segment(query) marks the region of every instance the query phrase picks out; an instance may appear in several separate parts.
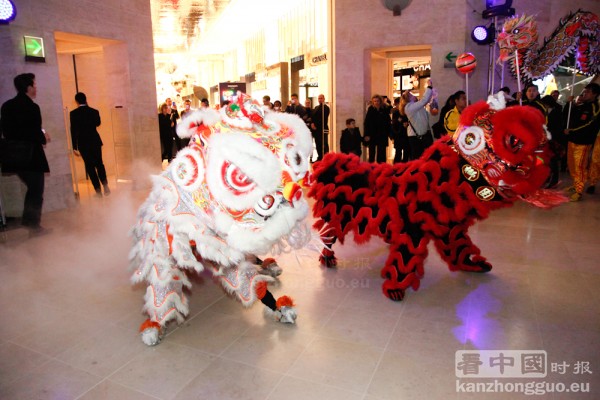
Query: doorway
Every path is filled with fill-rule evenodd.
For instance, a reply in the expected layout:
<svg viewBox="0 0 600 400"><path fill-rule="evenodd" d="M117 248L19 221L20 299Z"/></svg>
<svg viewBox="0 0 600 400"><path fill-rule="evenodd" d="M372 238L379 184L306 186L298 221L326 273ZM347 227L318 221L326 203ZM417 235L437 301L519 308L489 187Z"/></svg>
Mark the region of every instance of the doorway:
<svg viewBox="0 0 600 400"><path fill-rule="evenodd" d="M394 99L400 96L404 90L409 90L419 99L425 90L425 80L430 76L431 64L431 46L396 46L387 48L373 49L371 53L370 72L370 82L366 87L371 89L367 96L370 101L372 95L377 94L387 97L393 106ZM387 150L387 161L392 163L395 156L395 149L390 139ZM436 122L438 117L430 115L430 125Z"/></svg>
<svg viewBox="0 0 600 400"><path fill-rule="evenodd" d="M55 37L64 117L65 121L68 151L72 176L73 188L76 198L89 198L96 193L86 174L84 164L81 157L74 157L70 132L69 113L77 106L74 97L77 92L85 92L89 105L99 111L102 124L97 128L103 142L102 151L103 160L111 189L131 180L132 149L129 134L130 118L127 106L130 91L127 47L125 42L55 31Z"/></svg>

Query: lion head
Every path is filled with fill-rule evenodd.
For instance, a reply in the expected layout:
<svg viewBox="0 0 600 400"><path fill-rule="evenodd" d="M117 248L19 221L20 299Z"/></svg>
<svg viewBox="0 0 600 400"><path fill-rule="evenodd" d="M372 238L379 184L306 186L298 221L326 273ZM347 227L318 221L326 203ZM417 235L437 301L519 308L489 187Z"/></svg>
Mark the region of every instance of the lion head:
<svg viewBox="0 0 600 400"><path fill-rule="evenodd" d="M288 243L299 248L308 241L305 231L300 238L289 238L297 233L298 225L308 214L308 205L302 194L302 187L309 178L309 160L312 150L311 135L303 122L295 115L265 112L257 101L242 93L238 93L236 100L220 110L202 110L185 117L178 127L178 136L191 138L188 147L180 151L169 167L173 182L192 198L194 213L231 246L243 252L264 253L283 237L288 237Z"/></svg>
<svg viewBox="0 0 600 400"><path fill-rule="evenodd" d="M452 139L460 155L474 168L481 173L490 184L505 198L525 198L538 190L546 180L550 172L549 163L551 154L549 149L544 117L540 111L532 107L524 106L504 107L504 98L501 94L491 97L488 103L482 101L466 108L461 115L459 125Z"/></svg>

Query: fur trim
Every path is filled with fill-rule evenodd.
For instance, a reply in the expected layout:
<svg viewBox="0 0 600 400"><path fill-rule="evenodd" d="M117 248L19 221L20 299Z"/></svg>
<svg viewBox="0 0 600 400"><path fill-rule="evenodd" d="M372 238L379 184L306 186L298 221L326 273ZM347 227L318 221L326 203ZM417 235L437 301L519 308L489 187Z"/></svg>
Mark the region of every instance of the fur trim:
<svg viewBox="0 0 600 400"><path fill-rule="evenodd" d="M190 138L198 131L198 127L202 125L209 126L213 125L219 122L221 118L217 111L209 108L201 108L203 109L196 110L186 115L184 119L177 125L177 135L181 138Z"/></svg>

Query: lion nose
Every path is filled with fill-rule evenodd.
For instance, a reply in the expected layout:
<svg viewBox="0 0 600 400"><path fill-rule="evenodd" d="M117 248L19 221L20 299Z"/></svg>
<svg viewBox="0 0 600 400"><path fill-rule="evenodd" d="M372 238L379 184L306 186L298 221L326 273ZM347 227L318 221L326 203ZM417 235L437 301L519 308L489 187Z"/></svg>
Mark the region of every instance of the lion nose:
<svg viewBox="0 0 600 400"><path fill-rule="evenodd" d="M302 189L300 185L294 182L288 182L285 186L283 192L283 196L293 207L295 202L299 201L302 196Z"/></svg>

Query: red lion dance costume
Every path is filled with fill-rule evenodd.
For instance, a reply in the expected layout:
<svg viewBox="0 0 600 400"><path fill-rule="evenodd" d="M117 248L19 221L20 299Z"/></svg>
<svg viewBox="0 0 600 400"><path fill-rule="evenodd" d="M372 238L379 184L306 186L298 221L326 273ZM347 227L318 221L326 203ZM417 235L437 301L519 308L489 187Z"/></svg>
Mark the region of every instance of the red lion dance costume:
<svg viewBox="0 0 600 400"><path fill-rule="evenodd" d="M152 192L138 212L138 222L132 230L133 246L130 255L134 283L147 282L144 309L149 317L140 328L143 342L148 345L157 345L164 334L164 328L171 321L182 322L188 313L188 302L182 288L192 286L185 271L198 272L209 269L222 286L248 307L260 299L279 322L294 323L296 315L292 300L286 296L275 299L266 286L282 271L272 259L262 262L257 255L302 249L312 238L310 227L304 221L309 211L308 203L302 196L301 184L308 178L309 158L312 148L311 135L302 120L295 115L264 112L259 103L238 92L237 101L219 111L207 110L196 111L180 123L177 135L190 138L190 145L181 151L165 171L155 179Z"/></svg>
<svg viewBox="0 0 600 400"><path fill-rule="evenodd" d="M520 198L547 209L566 200L559 194L540 189L549 174L549 154L543 116L538 110L523 106L504 108L504 98L491 96L489 102L479 102L464 110L454 136L437 140L418 160L392 165L361 162L357 156L331 153L315 166L314 183L308 195L315 199L313 214L317 220L313 226L320 231L327 246L322 252L321 263L329 267L337 265L331 246L337 238L343 243L345 236L351 231L357 244L364 243L374 236L380 236L390 247L389 255L381 271L384 295L393 300L401 301L410 286L416 291L423 276L428 242L432 239L439 253L451 270L486 272L492 268L469 237L468 228L477 220L485 219L492 210L510 206Z"/></svg>

